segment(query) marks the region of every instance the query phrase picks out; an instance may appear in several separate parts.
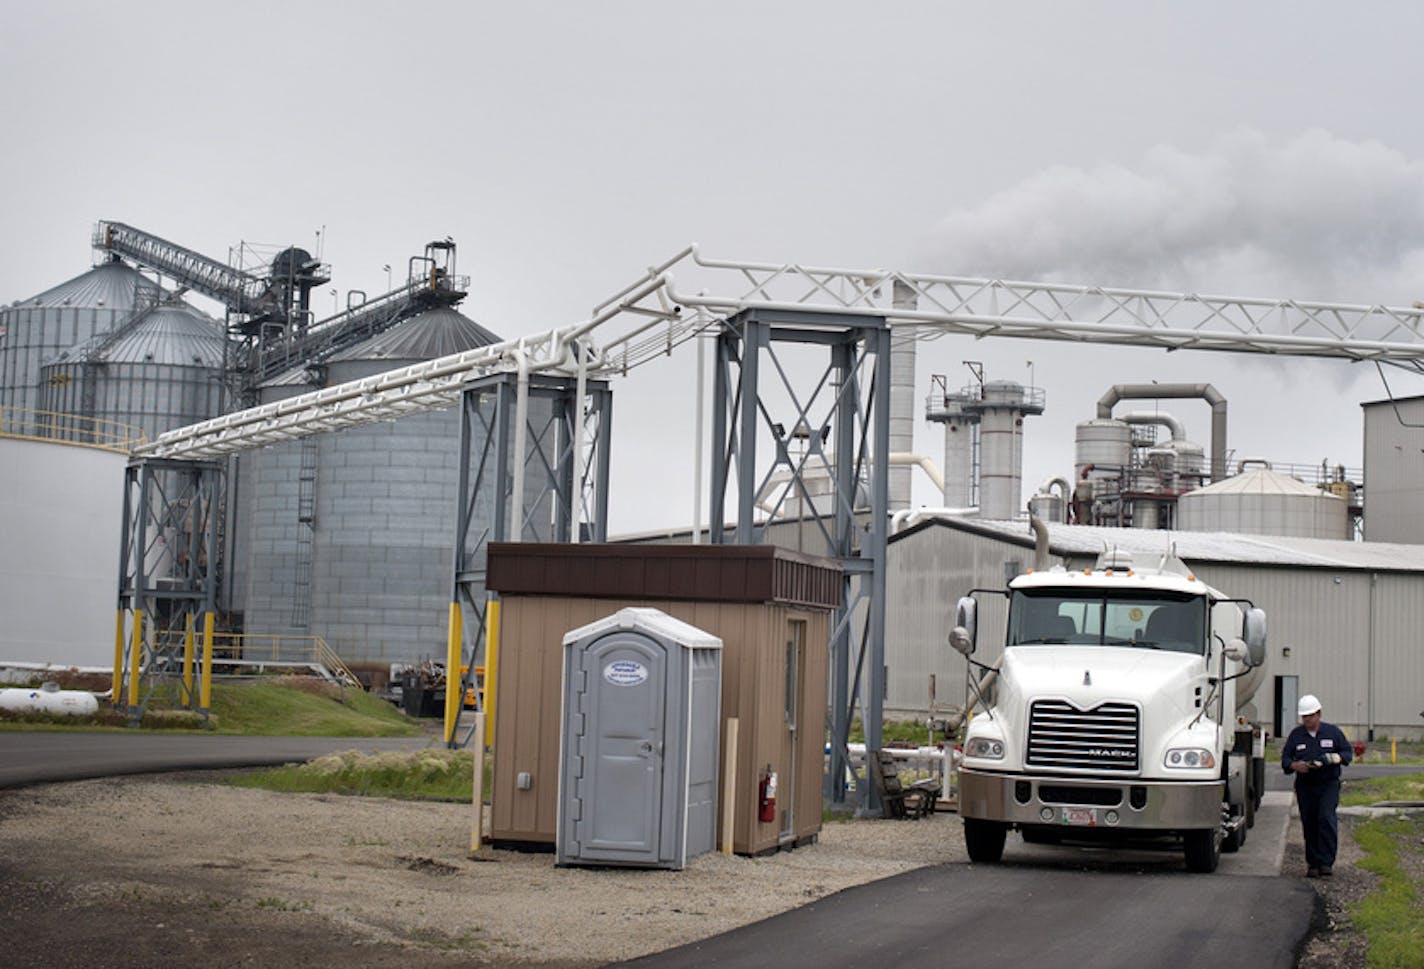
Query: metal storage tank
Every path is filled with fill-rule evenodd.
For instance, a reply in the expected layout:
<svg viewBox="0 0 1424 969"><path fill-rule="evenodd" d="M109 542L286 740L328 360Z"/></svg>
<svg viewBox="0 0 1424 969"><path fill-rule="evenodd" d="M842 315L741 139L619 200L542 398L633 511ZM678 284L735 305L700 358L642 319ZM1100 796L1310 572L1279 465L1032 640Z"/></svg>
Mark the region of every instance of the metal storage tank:
<svg viewBox="0 0 1424 969"><path fill-rule="evenodd" d="M410 663L444 656L458 473L458 408L452 408L320 435L242 455L238 501L238 541L230 600L248 634L322 636L348 664ZM260 402L265 403L495 342L496 336L454 309L436 308L418 314L386 331L319 364L310 364L277 377L259 389Z"/></svg>
<svg viewBox="0 0 1424 969"><path fill-rule="evenodd" d="M182 304L163 304L144 311L112 332L97 335L56 355L40 368L41 410L74 417L76 431L88 426L87 418L117 422L139 428L149 439L165 431L223 414L227 397L224 379L226 344L222 324Z"/></svg>
<svg viewBox="0 0 1424 969"><path fill-rule="evenodd" d="M1090 464L1098 468L1124 469L1130 464L1131 448L1131 426L1125 422L1112 419L1092 419L1078 424L1076 430L1075 465L1075 477L1081 474L1082 469Z"/></svg>
<svg viewBox="0 0 1424 969"><path fill-rule="evenodd" d="M0 398L0 408L14 408L30 411L40 409L40 370L43 363L60 351L108 330L132 316L136 308L157 302L159 290L156 284L122 262L109 261L38 295L0 308Z"/></svg>
<svg viewBox="0 0 1424 969"><path fill-rule="evenodd" d="M1178 501L1178 527L1185 531L1234 533L1348 540L1351 536L1345 500L1267 468L1251 470L1184 495Z"/></svg>
<svg viewBox="0 0 1424 969"><path fill-rule="evenodd" d="M1023 439L1022 428L1024 414L1042 413L1043 407L1026 396L1024 386L1012 381L990 381L983 385L980 400L975 404L981 415L980 438L980 516L989 519L1011 519L1017 517L1021 508Z"/></svg>
<svg viewBox="0 0 1424 969"><path fill-rule="evenodd" d="M722 640L656 609L629 607L564 635L557 864L683 869L690 859L716 847Z"/></svg>

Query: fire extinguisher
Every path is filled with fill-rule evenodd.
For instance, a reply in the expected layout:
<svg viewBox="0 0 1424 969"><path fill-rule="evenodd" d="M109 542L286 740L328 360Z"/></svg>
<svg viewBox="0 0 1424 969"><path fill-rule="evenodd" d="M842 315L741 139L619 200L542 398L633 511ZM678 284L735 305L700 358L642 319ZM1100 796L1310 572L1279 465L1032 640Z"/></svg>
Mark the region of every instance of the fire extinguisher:
<svg viewBox="0 0 1424 969"><path fill-rule="evenodd" d="M769 763L760 776L758 793L759 799L758 818L759 822L774 822L776 815L777 774L771 770Z"/></svg>

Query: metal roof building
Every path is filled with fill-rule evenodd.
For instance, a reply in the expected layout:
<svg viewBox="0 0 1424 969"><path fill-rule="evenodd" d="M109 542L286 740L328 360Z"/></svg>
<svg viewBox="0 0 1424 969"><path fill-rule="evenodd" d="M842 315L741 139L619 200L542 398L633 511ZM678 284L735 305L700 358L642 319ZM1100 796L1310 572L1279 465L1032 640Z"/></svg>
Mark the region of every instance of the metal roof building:
<svg viewBox="0 0 1424 969"><path fill-rule="evenodd" d="M1155 564L1171 544L1200 578L1226 594L1249 599L1268 612L1269 631L1266 679L1255 701L1262 720L1280 732L1294 724L1293 697L1307 691L1321 697L1326 719L1341 725L1353 739L1424 736L1424 546L1272 536L1153 531L1089 526L1049 525L1051 556L1068 568L1090 567L1105 547L1127 552L1138 562ZM887 710L923 718L930 703L930 679L933 675L938 712L961 705L966 690L963 660L946 645L956 600L973 589L1002 589L1010 577L1033 565L1033 541L1027 523L938 517L924 520L890 538L887 561L888 586L886 660L889 668ZM1005 610L992 595L982 599L978 662L992 663L1001 650ZM1279 707L1288 700L1290 708L1282 719Z"/></svg>

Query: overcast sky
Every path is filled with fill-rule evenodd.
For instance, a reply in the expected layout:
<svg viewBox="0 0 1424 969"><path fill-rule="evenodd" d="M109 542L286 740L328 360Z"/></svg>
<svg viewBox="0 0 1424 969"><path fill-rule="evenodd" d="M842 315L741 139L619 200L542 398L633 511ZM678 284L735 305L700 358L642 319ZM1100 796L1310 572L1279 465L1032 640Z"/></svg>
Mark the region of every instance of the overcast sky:
<svg viewBox="0 0 1424 969"><path fill-rule="evenodd" d="M694 240L711 256L1404 305L1424 296L1424 135L1411 104L1421 85L1424 8L1408 2L958 3L604 3L46 3L7 9L0 45L0 207L10 239L0 260L0 301L25 298L86 269L94 221L121 220L222 259L238 243L318 245L339 289L385 290L384 263L402 265L429 240L453 235L473 287L464 312L506 338L574 322L645 269ZM1385 395L1372 366L954 338L922 348L920 397L934 372L968 384L964 359L983 360L991 377L1033 381L1047 392L1048 412L1027 422L1025 490L1051 474L1071 474L1073 429L1112 382L1210 381L1231 400L1231 449L1284 462L1361 463L1359 402ZM691 457L690 354L615 387L614 531L686 524L691 488L656 472L660 460L686 469ZM1205 445L1207 407L1184 401L1165 406ZM916 448L939 459L938 428L921 424ZM1391 371L1396 394L1424 393L1424 380ZM916 502L940 503L923 481Z"/></svg>

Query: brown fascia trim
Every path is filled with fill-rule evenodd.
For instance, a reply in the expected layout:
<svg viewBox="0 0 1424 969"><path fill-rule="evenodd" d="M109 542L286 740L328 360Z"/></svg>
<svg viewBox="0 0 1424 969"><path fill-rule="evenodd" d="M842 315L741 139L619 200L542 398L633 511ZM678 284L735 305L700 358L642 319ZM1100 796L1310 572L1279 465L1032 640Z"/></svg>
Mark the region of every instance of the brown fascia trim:
<svg viewBox="0 0 1424 969"><path fill-rule="evenodd" d="M629 599L792 604L821 609L834 609L842 603L842 571L835 561L800 554L772 545L637 545L602 543L505 543L489 544L486 588L504 595L526 595Z"/></svg>

